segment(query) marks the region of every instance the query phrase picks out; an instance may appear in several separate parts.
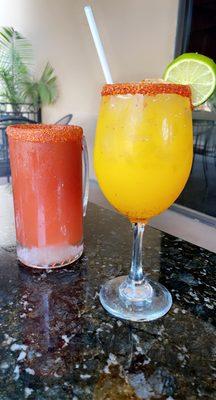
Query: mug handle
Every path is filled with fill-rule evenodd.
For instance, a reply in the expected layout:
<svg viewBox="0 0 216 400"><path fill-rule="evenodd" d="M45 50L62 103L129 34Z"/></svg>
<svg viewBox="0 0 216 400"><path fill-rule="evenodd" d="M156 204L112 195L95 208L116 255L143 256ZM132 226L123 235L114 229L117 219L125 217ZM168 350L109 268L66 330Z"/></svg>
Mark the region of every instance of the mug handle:
<svg viewBox="0 0 216 400"><path fill-rule="evenodd" d="M84 169L83 188L83 215L85 218L87 208L89 193L89 160L87 144L85 137L86 136L83 136L82 143L82 152Z"/></svg>

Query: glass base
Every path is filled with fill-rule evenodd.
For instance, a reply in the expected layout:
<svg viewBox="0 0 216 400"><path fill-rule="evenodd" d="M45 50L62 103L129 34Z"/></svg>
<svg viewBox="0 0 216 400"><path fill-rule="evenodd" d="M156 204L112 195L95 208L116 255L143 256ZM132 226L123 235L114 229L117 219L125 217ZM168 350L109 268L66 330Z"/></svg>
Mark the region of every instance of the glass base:
<svg viewBox="0 0 216 400"><path fill-rule="evenodd" d="M112 315L119 318L132 321L139 321L141 322L154 320L160 318L168 312L172 305L172 297L168 290L162 285L157 282L148 279L141 285L135 285L134 290L135 296L138 292L138 298L132 296L130 290L128 294L128 276L122 276L113 279L105 283L101 288L99 297L102 305Z"/></svg>
<svg viewBox="0 0 216 400"><path fill-rule="evenodd" d="M39 248L35 247L30 248L24 247L19 244L17 246L17 256L20 262L26 266L36 269L51 269L62 268L74 262L79 258L80 258L83 252L83 242L78 245L48 246Z"/></svg>

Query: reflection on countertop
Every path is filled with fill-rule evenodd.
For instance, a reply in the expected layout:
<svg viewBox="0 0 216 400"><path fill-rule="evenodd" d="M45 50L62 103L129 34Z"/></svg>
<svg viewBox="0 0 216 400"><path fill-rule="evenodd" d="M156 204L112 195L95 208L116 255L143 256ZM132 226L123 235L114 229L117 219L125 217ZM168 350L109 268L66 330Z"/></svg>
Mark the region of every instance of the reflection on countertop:
<svg viewBox="0 0 216 400"><path fill-rule="evenodd" d="M128 272L130 260L132 234L128 221L119 215L90 203L85 223L85 253L80 260L68 268L57 271L37 273L18 265L16 260L14 236L10 228L0 224L0 238L7 229L7 240L0 244L1 343L0 380L0 399L27 399L119 400L158 399L177 400L214 399L216 395L214 361L215 333L214 329L215 273L216 255L200 248L151 228L147 227L144 247L145 255L144 259L146 270L152 277L167 286L172 293L174 301L172 309L163 319L149 323L130 323L113 318L104 311L98 300L98 291L101 284L108 279Z"/></svg>

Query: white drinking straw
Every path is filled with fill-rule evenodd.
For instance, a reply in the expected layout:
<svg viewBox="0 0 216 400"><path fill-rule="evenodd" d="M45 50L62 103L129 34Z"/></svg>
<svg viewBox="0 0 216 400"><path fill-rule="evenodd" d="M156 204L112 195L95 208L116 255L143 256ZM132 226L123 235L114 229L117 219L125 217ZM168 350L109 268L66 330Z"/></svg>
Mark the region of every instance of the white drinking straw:
<svg viewBox="0 0 216 400"><path fill-rule="evenodd" d="M99 34L94 17L91 7L90 5L84 7L84 9L88 22L90 30L91 31L94 42L101 65L105 78L106 83L110 83L109 84L113 83L109 67L101 40Z"/></svg>

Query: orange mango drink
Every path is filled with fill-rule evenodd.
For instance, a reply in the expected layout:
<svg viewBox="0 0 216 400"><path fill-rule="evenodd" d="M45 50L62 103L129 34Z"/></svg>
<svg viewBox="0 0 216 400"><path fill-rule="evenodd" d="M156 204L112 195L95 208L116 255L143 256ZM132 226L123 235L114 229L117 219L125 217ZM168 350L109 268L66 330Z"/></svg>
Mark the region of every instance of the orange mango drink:
<svg viewBox="0 0 216 400"><path fill-rule="evenodd" d="M8 127L7 131L9 142L10 157L12 176L17 244L17 254L20 261L29 266L40 268L57 267L67 265L79 257L83 250L82 171L82 128L76 126L40 125L20 125Z"/></svg>
<svg viewBox="0 0 216 400"><path fill-rule="evenodd" d="M102 92L102 97L96 134L94 157L95 172L102 191L111 204L120 212L125 215L133 222L146 221L168 208L176 199L184 187L190 173L192 162L192 145L193 141L192 130L191 94L189 86L155 81L145 81L138 83L104 85Z"/></svg>

